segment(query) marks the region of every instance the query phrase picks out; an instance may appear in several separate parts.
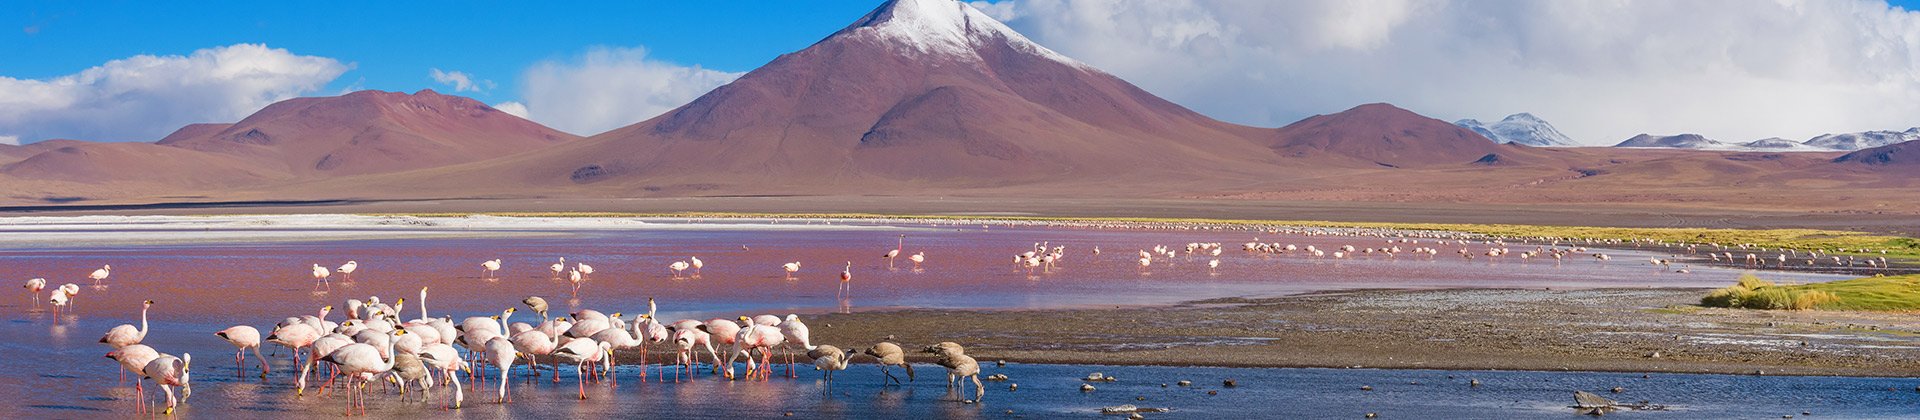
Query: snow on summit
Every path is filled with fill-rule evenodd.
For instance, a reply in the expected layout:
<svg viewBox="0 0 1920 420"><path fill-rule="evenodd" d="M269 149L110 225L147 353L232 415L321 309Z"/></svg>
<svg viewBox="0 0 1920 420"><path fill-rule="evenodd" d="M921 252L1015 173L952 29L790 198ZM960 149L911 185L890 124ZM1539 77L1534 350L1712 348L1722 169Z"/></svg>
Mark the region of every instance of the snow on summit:
<svg viewBox="0 0 1920 420"><path fill-rule="evenodd" d="M864 37L910 48L913 53L946 55L972 60L979 60L976 48L993 43L1002 43L1018 51L1042 57L1083 69L1092 70L1091 67L1035 43L1004 24L965 3L953 0L891 0L830 37Z"/></svg>

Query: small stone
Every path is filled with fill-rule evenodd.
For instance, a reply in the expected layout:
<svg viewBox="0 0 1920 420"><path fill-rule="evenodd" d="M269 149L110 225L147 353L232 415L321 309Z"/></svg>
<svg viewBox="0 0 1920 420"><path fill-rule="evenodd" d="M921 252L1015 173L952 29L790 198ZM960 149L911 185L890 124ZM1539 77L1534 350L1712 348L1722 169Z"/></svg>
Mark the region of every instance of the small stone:
<svg viewBox="0 0 1920 420"><path fill-rule="evenodd" d="M1376 418L1378 414L1370 412L1369 413L1365 413L1365 418Z"/></svg>
<svg viewBox="0 0 1920 420"><path fill-rule="evenodd" d="M1192 382L1188 380L1181 380L1175 383L1179 386L1186 387L1191 386Z"/></svg>
<svg viewBox="0 0 1920 420"><path fill-rule="evenodd" d="M1138 413L1133 413L1128 416L1129 419L1142 419L1145 417L1144 416Z"/></svg>
<svg viewBox="0 0 1920 420"><path fill-rule="evenodd" d="M1782 415L1782 418L1785 419L1791 419L1795 416L1788 414L1790 415Z"/></svg>
<svg viewBox="0 0 1920 420"><path fill-rule="evenodd" d="M1481 381L1480 381L1476 379L1471 379L1469 383L1470 387L1478 387L1482 385Z"/></svg>
<svg viewBox="0 0 1920 420"><path fill-rule="evenodd" d="M1144 401L1147 399L1143 396L1137 396L1136 399L1136 401Z"/></svg>
<svg viewBox="0 0 1920 420"><path fill-rule="evenodd" d="M1370 386L1364 385L1360 388L1360 390L1365 391L1371 391L1374 389Z"/></svg>
<svg viewBox="0 0 1920 420"><path fill-rule="evenodd" d="M1170 384L1162 383L1159 385L1163 388L1167 388L1169 385Z"/></svg>
<svg viewBox="0 0 1920 420"><path fill-rule="evenodd" d="M996 362L996 366L1000 367L1004 367L1007 363L1003 360L997 360Z"/></svg>
<svg viewBox="0 0 1920 420"><path fill-rule="evenodd" d="M977 401L970 399L963 401L963 404L975 404Z"/></svg>
<svg viewBox="0 0 1920 420"><path fill-rule="evenodd" d="M784 413L784 416L790 417L794 415L794 413L790 411Z"/></svg>
<svg viewBox="0 0 1920 420"><path fill-rule="evenodd" d="M1083 392L1091 392L1095 390L1095 387L1089 384L1083 384L1080 389Z"/></svg>
<svg viewBox="0 0 1920 420"><path fill-rule="evenodd" d="M1223 381L1223 386L1230 388L1237 387L1237 381L1233 379L1227 379Z"/></svg>
<svg viewBox="0 0 1920 420"><path fill-rule="evenodd" d="M1013 414L1015 410L1009 409L1004 411L1007 414Z"/></svg>
<svg viewBox="0 0 1920 420"><path fill-rule="evenodd" d="M1209 395L1218 395L1218 391L1216 390L1210 390L1206 393Z"/></svg>
<svg viewBox="0 0 1920 420"><path fill-rule="evenodd" d="M1009 385L1009 391L1013 391L1017 390L1018 386L1017 382Z"/></svg>
<svg viewBox="0 0 1920 420"><path fill-rule="evenodd" d="M1624 389L1623 387L1613 387L1610 391L1613 393L1621 393L1625 390Z"/></svg>

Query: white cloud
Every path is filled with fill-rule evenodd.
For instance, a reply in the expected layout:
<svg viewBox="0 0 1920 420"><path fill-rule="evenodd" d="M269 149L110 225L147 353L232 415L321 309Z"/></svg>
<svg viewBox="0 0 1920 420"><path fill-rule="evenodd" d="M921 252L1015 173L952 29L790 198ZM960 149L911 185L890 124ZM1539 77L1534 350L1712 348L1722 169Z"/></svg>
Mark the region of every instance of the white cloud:
<svg viewBox="0 0 1920 420"><path fill-rule="evenodd" d="M526 105L519 102L509 101L491 105L496 109L506 113L512 115L522 118L528 118L529 113Z"/></svg>
<svg viewBox="0 0 1920 420"><path fill-rule="evenodd" d="M717 87L738 78L741 74L704 69L698 66L684 66L647 58L645 48L596 47L570 61L546 60L531 66L525 73L521 88L524 112L527 118L567 132L590 135L642 121L684 104Z"/></svg>
<svg viewBox="0 0 1920 420"><path fill-rule="evenodd" d="M30 141L58 138L117 141L153 141L189 122L232 122L271 103L319 89L352 67L331 58L299 55L257 44L239 44L198 50L187 56L164 56L142 55L110 61L75 74L45 79L18 79L0 76L0 134Z"/></svg>
<svg viewBox="0 0 1920 420"><path fill-rule="evenodd" d="M1213 117L1269 127L1370 102L1388 101L1433 117L1495 119L1514 112L1534 112L1585 144L1611 144L1637 133L1700 133L1718 139L1740 141L1777 136L1801 139L1828 132L1907 128L1920 124L1920 15L1871 0L1797 1L1553 1L1335 0L1307 1L1221 0L1114 1L1016 0L992 5L1014 9L996 13L1014 17L1009 24L1039 42Z"/></svg>
<svg viewBox="0 0 1920 420"><path fill-rule="evenodd" d="M497 85L490 80L476 80L469 74L459 71L446 71L436 68L431 68L429 72L430 77L437 82L452 87L455 92L480 92L493 88Z"/></svg>
<svg viewBox="0 0 1920 420"><path fill-rule="evenodd" d="M0 135L0 144L11 145L21 145L19 137L15 136L5 135Z"/></svg>

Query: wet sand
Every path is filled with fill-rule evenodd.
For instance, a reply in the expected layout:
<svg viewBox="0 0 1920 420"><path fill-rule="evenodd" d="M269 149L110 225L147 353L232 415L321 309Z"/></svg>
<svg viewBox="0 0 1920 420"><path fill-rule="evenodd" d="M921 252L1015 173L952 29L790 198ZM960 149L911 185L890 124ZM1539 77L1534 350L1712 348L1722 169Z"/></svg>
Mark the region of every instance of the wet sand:
<svg viewBox="0 0 1920 420"><path fill-rule="evenodd" d="M892 334L898 342L961 341L978 359L1042 363L1248 367L1335 367L1711 373L1789 375L1908 376L1920 374L1920 321L1909 314L1730 310L1694 306L1706 289L1450 289L1442 290L1369 290L1325 292L1279 298L1206 300L1170 306L1120 307L1112 309L979 311L917 310L821 315L812 322L822 342L867 343Z"/></svg>

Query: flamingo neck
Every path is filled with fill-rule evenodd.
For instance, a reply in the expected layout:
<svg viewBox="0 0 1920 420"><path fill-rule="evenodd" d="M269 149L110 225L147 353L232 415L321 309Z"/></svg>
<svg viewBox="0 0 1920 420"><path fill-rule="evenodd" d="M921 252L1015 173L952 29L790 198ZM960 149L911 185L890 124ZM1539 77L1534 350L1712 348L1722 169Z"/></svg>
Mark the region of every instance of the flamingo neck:
<svg viewBox="0 0 1920 420"><path fill-rule="evenodd" d="M424 320L428 320L429 318L427 309L425 305L426 301L427 294L424 288L420 293L420 310L422 314L421 319Z"/></svg>
<svg viewBox="0 0 1920 420"><path fill-rule="evenodd" d="M151 306L143 306L142 315L142 322L139 334L142 339L147 334L149 325L148 324L148 312Z"/></svg>

